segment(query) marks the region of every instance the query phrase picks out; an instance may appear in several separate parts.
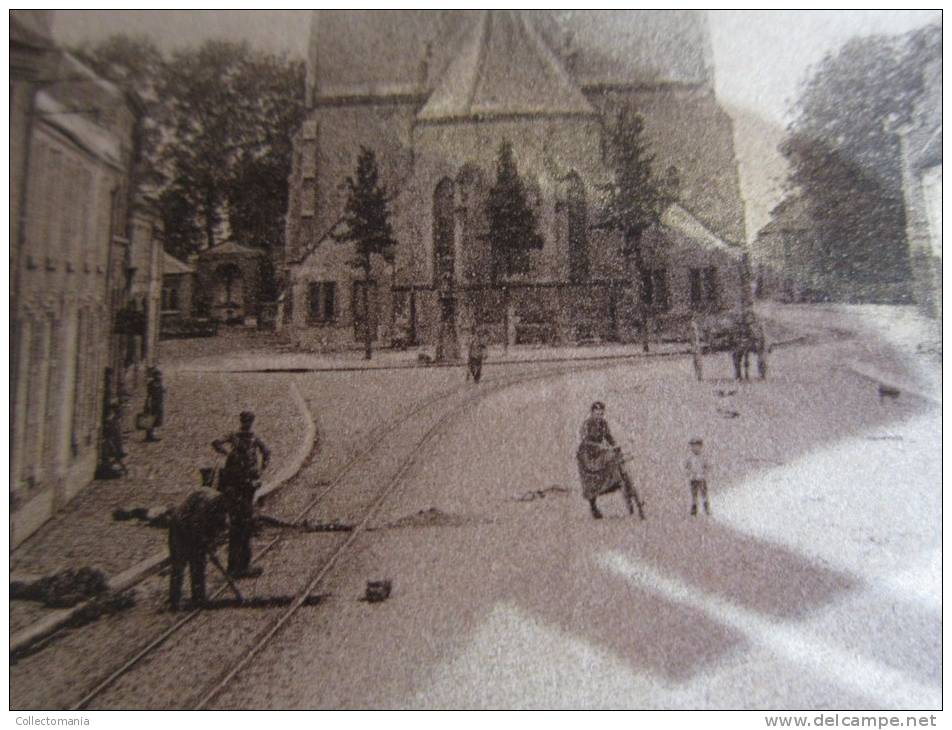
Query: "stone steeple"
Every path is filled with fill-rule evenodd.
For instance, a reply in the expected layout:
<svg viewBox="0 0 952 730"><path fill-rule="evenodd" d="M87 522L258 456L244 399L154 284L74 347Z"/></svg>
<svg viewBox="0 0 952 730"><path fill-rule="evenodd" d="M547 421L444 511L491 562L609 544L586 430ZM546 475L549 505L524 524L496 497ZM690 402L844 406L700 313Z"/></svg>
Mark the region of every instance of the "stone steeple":
<svg viewBox="0 0 952 730"><path fill-rule="evenodd" d="M454 59L436 83L433 92L417 116L420 121L431 122L457 119L532 116L589 116L597 113L573 81L559 59L523 14L512 10L485 11L460 46Z"/></svg>

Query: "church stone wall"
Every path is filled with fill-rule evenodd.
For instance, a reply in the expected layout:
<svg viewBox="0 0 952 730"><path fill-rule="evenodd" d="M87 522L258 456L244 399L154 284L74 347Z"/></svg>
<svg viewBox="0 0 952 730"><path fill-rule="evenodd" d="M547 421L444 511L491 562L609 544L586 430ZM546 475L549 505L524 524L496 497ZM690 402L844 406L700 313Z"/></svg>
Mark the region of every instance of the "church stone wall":
<svg viewBox="0 0 952 730"><path fill-rule="evenodd" d="M342 214L347 197L346 178L355 174L361 145L375 151L383 182L391 193L397 193L405 186L412 156L410 150L410 129L415 113L415 105L403 103L389 103L385 100L375 104L355 103L338 106L320 106L312 110L295 140L295 151L290 188L287 262L294 262L324 237Z"/></svg>
<svg viewBox="0 0 952 730"><path fill-rule="evenodd" d="M568 249L560 225L564 214L558 204L564 196L564 178L571 172L578 174L586 188L586 196L591 202L597 194L596 186L607 178L601 163L598 119L586 118L539 118L488 122L466 121L450 124L421 124L416 128L414 139L416 153L412 185L397 203L404 213L396 235L411 248L408 257L413 259L411 280L418 285L432 284L433 240L433 192L443 178L457 180L464 167L479 169L483 191L487 195L495 180L498 151L504 141L510 141L519 173L533 192L538 205L539 230L544 240L544 249L530 252L531 273L527 278L533 281L552 282L568 279ZM456 239L457 281L465 284L466 261L470 270L475 267L463 245L468 241L464 231L458 229Z"/></svg>
<svg viewBox="0 0 952 730"><path fill-rule="evenodd" d="M659 173L672 164L677 168L681 182L681 204L708 227L728 242L741 243L745 240L744 211L740 192L737 160L734 152L733 123L711 91L703 87L671 87L608 92L588 92L589 100L601 110L607 123L611 123L620 106L629 102L645 121L645 133L652 151L657 155L655 165Z"/></svg>
<svg viewBox="0 0 952 730"><path fill-rule="evenodd" d="M453 182L449 204L453 218L455 326L463 343L476 323L488 328L493 341L512 341L514 325L524 327L515 337L542 337L560 342L635 337L640 316L629 264L622 257L619 233L598 228L603 189L611 175L604 158L603 131L623 105L630 105L645 118L646 133L659 175L673 165L681 177L681 205L712 233L731 244L744 241L744 220L731 120L719 105L713 91L704 17L696 14L658 13L648 16L625 15L625 28L605 28L606 15L580 13L541 30L551 48L595 112L526 111L523 89L508 89L509 97L488 99L494 104L509 103L510 116L481 117L463 103L457 115L417 116L446 70L468 48L477 15L426 16L424 36L446 39L429 47L414 34L393 38L393 46L376 57L359 51L383 33L384 15L357 14L347 53L317 49L311 70L313 107L296 145L288 224L289 274L295 281L295 326L316 342L335 330L341 343L359 346L346 315L353 274L338 248L313 250L338 220L346 200L345 178L354 173L361 144L375 150L385 186L394 194L392 226L398 243L390 293L379 298L382 309L392 303L391 320L410 323L417 342L432 346L438 339L442 307L434 267L434 192L444 178ZM530 252L530 272L493 287L486 202L495 179L498 150L508 140L538 216L544 248ZM646 266L667 270L670 305L666 318L690 316L691 268L716 267L723 307L733 307L739 273L734 252L721 246L710 249L672 229L665 253L646 245ZM308 276L339 281L340 321L322 333L303 322ZM588 267L582 281L573 281L570 223L570 199L576 212L580 195L584 202ZM623 70L600 57L589 42L602 34L598 28L621 32L634 53ZM325 39L330 27L319 19L342 21L351 16L320 14L314 29ZM482 55L504 42L501 36L480 40ZM685 59L685 46L693 55L688 67L672 66L670 57ZM353 67L334 70L351 52L360 54ZM545 75L551 58L542 52L533 60ZM523 29L520 23L487 24L501 34L500 28ZM666 32L649 33L641 22L661 24ZM659 47L656 52L638 38L646 33ZM396 66L384 61L391 51L401 58ZM333 80L346 81L347 91L332 86ZM459 79L477 79L481 76L461 73Z"/></svg>

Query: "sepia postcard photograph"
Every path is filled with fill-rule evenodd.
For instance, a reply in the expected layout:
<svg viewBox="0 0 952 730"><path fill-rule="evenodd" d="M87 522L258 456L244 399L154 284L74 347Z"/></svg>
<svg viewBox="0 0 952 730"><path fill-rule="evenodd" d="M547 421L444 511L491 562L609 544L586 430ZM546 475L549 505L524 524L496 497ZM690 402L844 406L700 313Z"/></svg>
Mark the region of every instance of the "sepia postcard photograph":
<svg viewBox="0 0 952 730"><path fill-rule="evenodd" d="M9 708L21 724L88 724L91 710L738 710L755 726L843 724L870 717L903 727L933 727L942 705L942 10L545 10L399 10L9 10ZM706 716L670 712L660 722L699 724Z"/></svg>

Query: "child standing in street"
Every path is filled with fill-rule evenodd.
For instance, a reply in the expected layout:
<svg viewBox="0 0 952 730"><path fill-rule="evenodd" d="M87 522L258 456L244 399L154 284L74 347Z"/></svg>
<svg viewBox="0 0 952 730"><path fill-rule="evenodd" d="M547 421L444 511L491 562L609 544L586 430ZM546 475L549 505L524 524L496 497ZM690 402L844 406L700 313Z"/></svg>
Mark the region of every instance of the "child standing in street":
<svg viewBox="0 0 952 730"><path fill-rule="evenodd" d="M707 479L709 471L709 465L703 454L703 441L699 438L693 438L689 443L691 452L685 462L685 468L690 484L692 503L690 514L693 516L697 515L697 507L698 495L702 497L705 514L710 515L707 485Z"/></svg>

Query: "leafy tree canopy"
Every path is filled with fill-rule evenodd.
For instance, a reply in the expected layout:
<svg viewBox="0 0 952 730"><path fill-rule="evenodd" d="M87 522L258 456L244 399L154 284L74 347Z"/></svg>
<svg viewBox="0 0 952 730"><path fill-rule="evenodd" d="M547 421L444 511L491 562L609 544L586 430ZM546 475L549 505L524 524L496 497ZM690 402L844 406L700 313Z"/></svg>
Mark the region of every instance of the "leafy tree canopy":
<svg viewBox="0 0 952 730"><path fill-rule="evenodd" d="M907 295L907 283L910 275L905 242L905 224L899 142L895 127L906 121L922 88L922 72L925 62L941 52L941 28L928 26L904 37L875 36L852 39L837 51L826 55L803 84L793 110L794 117L781 150L792 168L787 183L788 195L803 195L816 241L809 265L813 271L800 273L818 283L818 288L831 298L853 300L903 300Z"/></svg>
<svg viewBox="0 0 952 730"><path fill-rule="evenodd" d="M144 102L140 180L158 194L166 230L167 248L180 257L220 242L228 235L247 245L270 247L281 239L287 204L287 180L291 171L292 137L303 119L304 65L299 60L254 50L246 43L208 41L199 46L179 49L166 58L148 38L115 36L99 44L76 49L78 54L103 76L136 93Z"/></svg>

